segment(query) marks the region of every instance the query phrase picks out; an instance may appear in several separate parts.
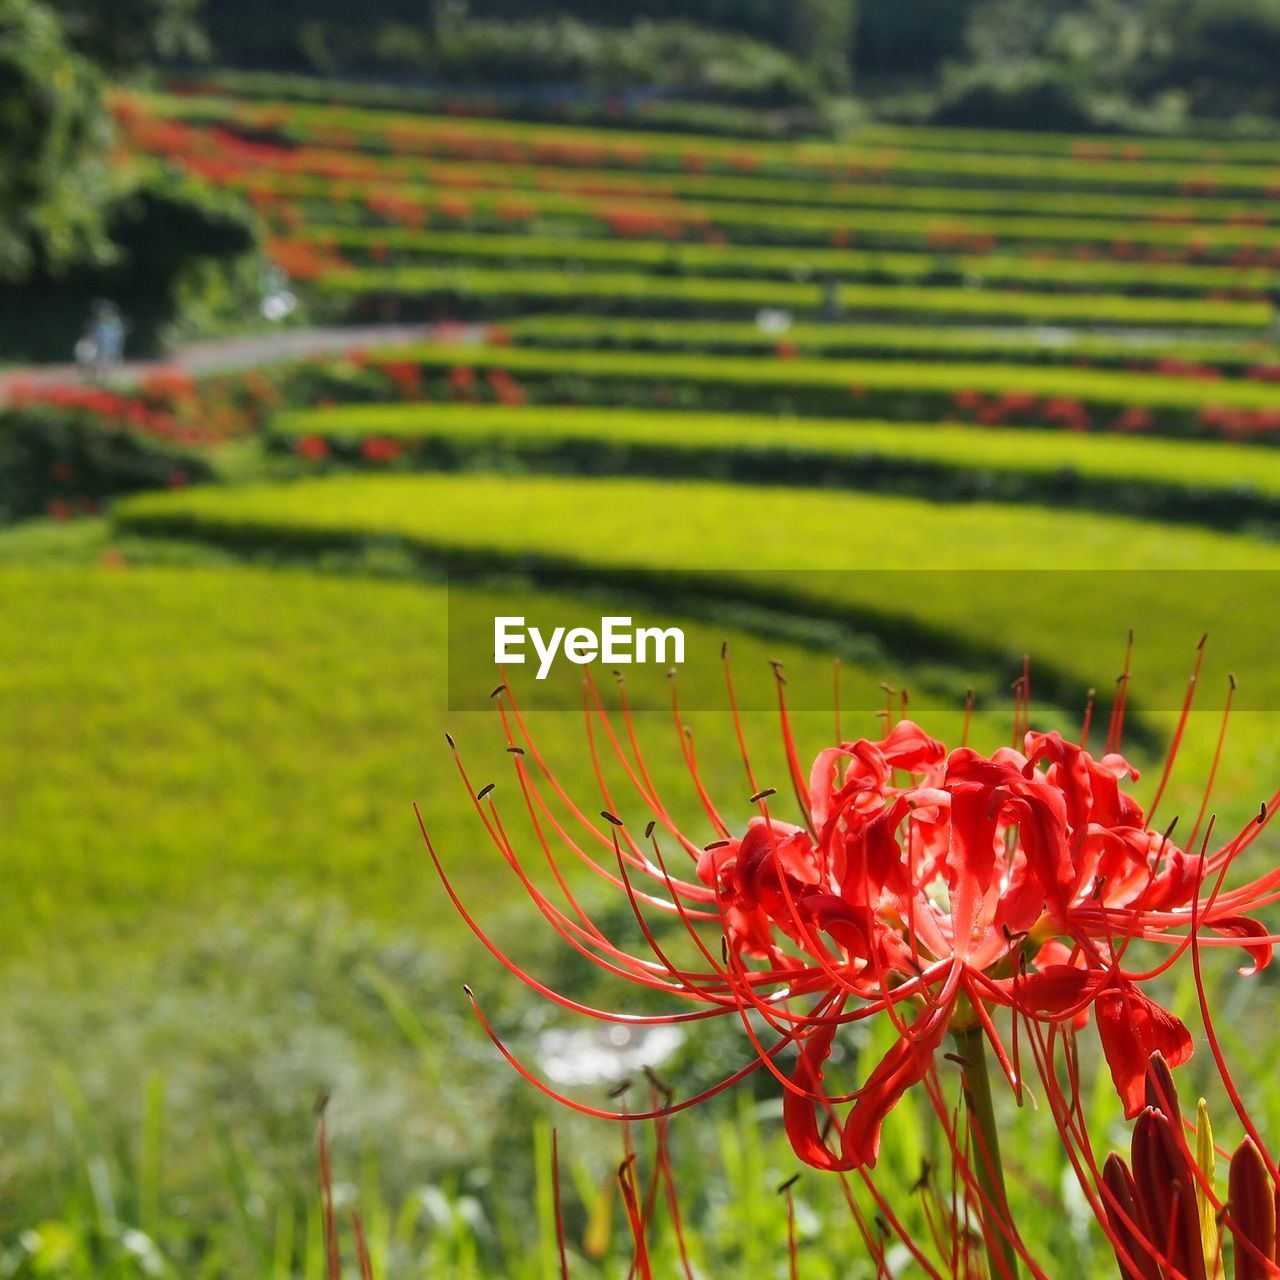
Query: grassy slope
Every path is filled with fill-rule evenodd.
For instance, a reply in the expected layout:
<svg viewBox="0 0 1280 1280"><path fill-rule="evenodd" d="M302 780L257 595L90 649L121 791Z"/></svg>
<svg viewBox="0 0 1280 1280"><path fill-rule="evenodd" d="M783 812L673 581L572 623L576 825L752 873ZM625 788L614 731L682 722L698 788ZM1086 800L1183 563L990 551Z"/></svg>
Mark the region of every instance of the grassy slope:
<svg viewBox="0 0 1280 1280"><path fill-rule="evenodd" d="M889 220L884 210L791 204L749 203L732 199L686 201L676 197L642 199L614 194L585 194L571 190L510 189L481 185L458 177L453 185L403 180L380 183L381 192L426 207L443 194L464 202L469 209L501 210L515 203L549 217L596 221L621 211L668 220L698 228L717 227L756 235L767 242L806 241L835 232L854 233L866 244L915 244L921 239L990 238L1001 243L1152 246L1173 247L1198 254L1207 249L1277 247L1280 233L1273 224L1208 223L1021 214L896 211ZM255 188L281 195L304 197L332 206L320 220L333 221L333 214L367 198L370 179L347 174L339 177L264 169L228 178L227 184L239 190Z"/></svg>
<svg viewBox="0 0 1280 1280"><path fill-rule="evenodd" d="M378 351L375 358L390 360L415 360L434 368L470 365L480 368L502 368L514 374L572 374L590 377L672 382L731 383L761 387L818 386L936 392L1028 393L1042 399L1072 396L1091 403L1185 409L1207 405L1274 410L1278 398L1275 387L1264 383L1243 381L1201 382L1179 377L1096 369L1049 369L989 363L798 359L775 359L671 353L455 347L432 345Z"/></svg>
<svg viewBox="0 0 1280 1280"><path fill-rule="evenodd" d="M905 184L835 176L825 180L801 177L782 182L775 178L728 174L664 173L658 175L595 168L559 167L553 163L505 165L471 161L433 161L424 173L422 160L401 158L377 162L362 154L362 159L377 176L413 182L428 179L435 184L576 190L589 186L593 193L653 198L724 199L785 205L844 208L863 207L962 213L1061 216L1063 203L1062 193L1029 188ZM1081 191L1072 194L1070 213L1073 218L1094 217L1125 221L1150 218L1163 221L1211 224L1249 220L1265 226L1270 211L1263 201L1243 199L1188 198ZM323 152L315 157L322 164Z"/></svg>
<svg viewBox="0 0 1280 1280"><path fill-rule="evenodd" d="M583 265L594 268L640 266L662 270L765 277L784 275L807 279L827 274L840 278L887 277L903 280L926 279L945 273L960 273L970 278L1095 289L1172 289L1194 293L1222 289L1270 287L1275 273L1268 268L1092 261L998 254L954 256L922 252L651 241L560 235L481 233L319 223L299 230L297 238L350 250L375 248L427 258L468 262L502 261L509 266L526 262Z"/></svg>
<svg viewBox="0 0 1280 1280"><path fill-rule="evenodd" d="M1086 330L935 326L908 323L874 324L852 321L793 323L781 334L768 335L753 321L742 322L546 314L515 319L505 327L517 342L548 346L648 347L693 350L757 349L772 353L779 342L790 341L809 355L829 350L887 352L934 360L953 358L1061 362L1130 356L1139 360L1168 356L1200 362L1267 363L1276 360L1276 349L1266 341L1227 334L1189 338L1158 331L1135 331L1121 335L1093 333Z"/></svg>
<svg viewBox="0 0 1280 1280"><path fill-rule="evenodd" d="M470 979L516 1035L529 1000L465 932L426 863L409 803L420 802L452 872L485 923L530 962L572 984L582 975L549 967L550 930L529 930L532 910L473 818L441 734L449 725L479 780L498 780L505 821L522 852L532 852L485 682L478 711L445 712L445 617L469 644L493 613L579 609L546 594L482 592L266 567L40 564L80 531L31 526L21 537L31 565L0 564L5 623L0 634L0 825L5 833L6 892L0 899L0 964L12 985L0 1021L7 1084L0 1102L0 1180L16 1192L0 1204L0 1240L41 1225L53 1246L103 1212L145 1231L178 1274L285 1275L273 1258L293 1234L309 1240L305 1276L321 1276L310 1118L315 1096L331 1091L340 1178L360 1176L360 1198L383 1274L543 1276L530 1251L549 1230L502 1206L528 1203L528 1129L539 1102L492 1054L467 1009L459 984ZM830 663L794 647L733 635L737 675L759 777L786 788L767 658L783 659L802 710L796 721L807 751L830 740ZM696 839L707 839L677 753L661 673L631 681L642 710L636 722L654 776ZM751 811L728 716L689 696L707 783L728 814ZM600 808L578 711L533 712L539 744L588 812ZM508 1261L472 1273L470 1229L444 1233L423 1220L422 1199L441 1205L465 1195L465 1222ZM566 1161L591 1187L614 1154L615 1132L597 1127L568 1138ZM716 681L723 627L691 627L690 689ZM108 1251L51 1273L83 1280L134 1280L137 1259ZM733 1267L742 1234L730 1224L695 1247ZM844 689L856 699L894 669L845 666ZM954 706L930 717L930 726L954 739L961 715ZM779 1255L776 1220L768 1243L755 1241L752 1266ZM978 735L999 742L1007 719L978 717ZM730 1029L716 1044L737 1060L747 1051ZM875 733L875 717L846 715L849 730ZM612 808L634 811L619 785ZM790 1163L780 1145L767 1158Z"/></svg>
<svg viewBox="0 0 1280 1280"><path fill-rule="evenodd" d="M651 275L638 272L604 271L576 274L562 270L411 266L407 267L341 269L315 283L330 295L453 292L518 300L592 301L606 307L612 301L642 301L652 305L689 304L751 308L782 306L816 310L823 302L823 287L808 283ZM903 285L842 284L838 288L840 306L852 311L919 314L926 317L964 317L1181 326L1255 329L1269 324L1273 311L1270 303L1131 297L1115 294L1044 293Z"/></svg>
<svg viewBox="0 0 1280 1280"><path fill-rule="evenodd" d="M730 166L747 149L761 168L822 170L840 164L907 174L1032 184L1050 182L1130 188L1179 186L1189 180L1208 179L1222 187L1264 193L1276 181L1271 166L1228 161L1206 164L1201 160L1099 160L1047 155L986 154L959 150L827 144L818 142L785 143L728 141L714 137L608 130L494 120L417 116L379 110L306 105L268 100L239 103L217 98L147 95L142 99L153 109L182 119L233 119L245 124L281 128L299 137L314 137L316 130L340 129L355 134L359 143L376 145L386 140L390 126L404 142L438 139L579 147L608 156L622 152L645 163L679 167L688 155Z"/></svg>
<svg viewBox="0 0 1280 1280"><path fill-rule="evenodd" d="M785 419L668 410L653 412L539 405L521 407L457 404L389 404L347 406L281 414L271 428L285 438L314 433L334 437L383 436L536 450L568 442L601 445L645 445L669 450L675 456L693 449L718 449L727 453L782 452L812 457L815 482L821 479L822 460L856 457L907 459L964 470L1050 475L1068 471L1089 478L1203 489L1249 490L1280 496L1280 454L1244 446L1194 441L1161 441L1109 435L1085 436L1049 430L980 428L812 419Z"/></svg>
<svg viewBox="0 0 1280 1280"><path fill-rule="evenodd" d="M850 611L897 635L895 619L911 618L961 640L1034 654L1042 664L1103 687L1118 668L1126 628L1138 629L1139 693L1169 721L1205 627L1216 633L1203 682L1207 707L1219 704L1228 664L1241 674L1250 713L1238 717L1237 751L1221 779L1240 812L1254 808L1254 789L1271 788L1280 765L1274 745L1274 709L1280 706L1280 674L1274 669L1272 637L1255 601L1275 580L1255 571L1280 569L1280 547L1242 538L1097 515L976 504L960 508L876 496L696 483L536 478L495 484L489 477L381 476L297 483L285 490L263 488L138 498L120 506L119 517L128 529L238 540L311 543L396 537L445 558L465 553L516 565L539 560L671 589L690 565L689 548L698 547L696 589L728 599L761 597L799 614ZM1189 799L1207 770L1214 728L1206 722L1190 735L1185 753ZM1206 571L1172 575L1155 570ZM1079 571L1018 573L1027 569Z"/></svg>
<svg viewBox="0 0 1280 1280"><path fill-rule="evenodd" d="M683 565L682 546L698 545L700 564L709 569L743 573L742 554L749 552L754 569L903 568L923 563L935 568L1103 568L1122 561L1129 568L1274 568L1280 566L1280 548L1244 539L1191 531L1174 531L1139 521L976 504L957 510L908 500L789 490L760 490L701 483L658 485L644 480L535 479L495 483L491 477L348 477L280 487L267 485L143 495L120 503L117 518L134 531L166 517L261 524L264 528L384 530L427 541L470 542L515 551L523 546L565 556L662 567Z"/></svg>
<svg viewBox="0 0 1280 1280"><path fill-rule="evenodd" d="M279 882L342 894L359 910L452 925L422 855L409 804L419 800L472 886L490 882L493 862L469 814L441 735L447 723L485 770L506 769L498 730L486 701L493 673L477 666L481 711L447 711L445 628L451 602L456 627L478 627L495 614L590 610L533 593L447 592L440 586L384 582L288 569L0 567L0 589L9 605L0 637L0 718L13 729L0 740L0 825L4 827L9 889L0 902L0 955L57 930L65 939L93 922L144 936L172 911L211 897L257 896ZM766 658L783 657L791 669L818 735L829 727L830 663L793 647L739 637L733 642L742 682L759 686L749 706L771 705ZM590 788L579 714L551 709L540 714L541 736L571 783ZM718 649L731 627L690 627L690 687L716 690L701 706L719 706ZM654 676L647 701L659 776L673 777L666 681ZM845 674L846 695L865 706L884 671L860 673L852 664ZM710 755L707 772L733 796L742 789L732 754ZM772 714L752 717L769 759ZM476 630L473 649L491 640Z"/></svg>

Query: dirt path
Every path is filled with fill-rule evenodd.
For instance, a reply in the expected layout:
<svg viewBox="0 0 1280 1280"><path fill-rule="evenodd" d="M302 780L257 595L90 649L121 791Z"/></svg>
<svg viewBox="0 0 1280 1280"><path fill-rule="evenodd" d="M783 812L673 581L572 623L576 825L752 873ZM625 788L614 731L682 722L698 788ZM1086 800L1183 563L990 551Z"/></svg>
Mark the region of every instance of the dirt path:
<svg viewBox="0 0 1280 1280"><path fill-rule="evenodd" d="M477 343L483 340L484 326L456 325L443 326L421 325L389 325L288 330L188 344L160 360L127 360L104 379L109 385L128 386L161 369L182 368L195 375L247 369L310 357L412 342L443 341ZM83 382L83 373L76 364L38 365L0 371L0 406L6 402L13 384L46 386Z"/></svg>

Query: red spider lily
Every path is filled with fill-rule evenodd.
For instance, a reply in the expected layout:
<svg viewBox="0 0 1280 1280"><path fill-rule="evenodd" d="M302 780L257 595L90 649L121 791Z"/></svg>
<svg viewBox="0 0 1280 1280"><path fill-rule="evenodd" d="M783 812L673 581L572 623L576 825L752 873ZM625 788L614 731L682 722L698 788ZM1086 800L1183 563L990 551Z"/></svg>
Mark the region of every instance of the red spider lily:
<svg viewBox="0 0 1280 1280"><path fill-rule="evenodd" d="M316 1139L326 1280L342 1280L343 1270L333 1183L333 1177L325 1116L328 1103L327 1095L318 1100L316 1107ZM357 1212L352 1214L352 1227L355 1239L357 1264L361 1280L374 1280L374 1270L361 1215Z"/></svg>
<svg viewBox="0 0 1280 1280"><path fill-rule="evenodd" d="M682 755L717 839L701 848L677 827L641 756L624 690L620 729L589 680L585 712L604 825L590 818L554 778L506 685L499 704L517 786L565 906L537 886L509 837L488 786L476 791L459 759L458 767L487 833L553 929L572 949L610 973L677 1001L678 1011L641 1017L589 1007L545 985L510 959L461 903L428 837L428 851L455 905L494 957L540 994L585 1016L634 1024L737 1017L756 1052L755 1058L703 1093L632 1119L671 1115L764 1068L782 1087L785 1127L799 1158L820 1169L857 1172L871 1192L882 1123L910 1087L921 1084L947 1135L960 1195L981 1221L993 1275L1016 1275L1018 1258L1043 1276L1024 1252L1003 1200L995 1124L970 1105L971 1133L966 1139L943 1095L936 1061L948 1032L957 1040L969 1100L984 1090L988 1047L1016 1092L1023 1088L1018 1029L1022 1026L1055 1120L1085 1186L1096 1164L1078 1154L1082 1121L1056 1079L1055 1054L1063 1048L1074 1073L1074 1033L1092 1014L1115 1087L1129 1118L1143 1112L1151 1054L1177 1066L1193 1053L1191 1033L1142 989L1188 951L1211 945L1243 946L1258 970L1269 962L1275 940L1249 913L1280 897L1280 869L1228 890L1226 875L1280 806L1279 791L1250 826L1213 851L1198 819L1185 848L1152 824L1190 711L1190 693L1149 813L1126 790L1139 775L1119 751L1126 685L1122 679L1104 750L1099 756L1055 732L1032 732L1023 700L1017 716L1021 748L951 750L905 719L876 740L841 741L821 752L806 773L798 758L780 681L781 722L799 823L786 823L771 812L772 788L761 788L743 743L743 761L756 817L731 826L704 786L676 705ZM588 915L564 878L557 848L621 890L646 942L647 953L627 950ZM838 1037L855 1023L890 1018L897 1040L853 1093L832 1094L823 1077ZM642 838L620 818L598 752L601 741L627 775L650 818ZM547 1094L596 1117L622 1117L560 1095L517 1062L476 1006L483 1026L515 1068ZM679 964L667 933L649 923L655 913L684 931L697 959ZM1164 944L1171 956L1145 970L1125 963L1138 942ZM663 843L674 844L692 873L676 875ZM1010 1052L996 1024L1003 1009L1015 1032ZM1106 1221L1105 1203L1094 1191L1094 1210Z"/></svg>
<svg viewBox="0 0 1280 1280"><path fill-rule="evenodd" d="M464 197L453 195L442 195L436 201L436 209L440 216L451 221L464 221L471 217L472 211L472 203Z"/></svg>
<svg viewBox="0 0 1280 1280"><path fill-rule="evenodd" d="M191 446L210 444L241 429L245 425L238 420L215 428L197 394L183 395L174 406L175 413L159 407L151 400L135 398L104 389L76 384L42 384L14 379L10 384L9 403L12 408L47 410L74 415L83 415L106 432L126 431Z"/></svg>
<svg viewBox="0 0 1280 1280"><path fill-rule="evenodd" d="M1211 1280L1225 1275L1228 1254L1236 1280L1263 1280L1280 1275L1277 1233L1275 1162L1253 1136L1246 1136L1228 1160L1227 1196L1222 1199L1215 1179L1216 1149L1207 1106L1202 1099L1194 1126L1184 1120L1167 1064L1159 1054L1153 1054L1147 1067L1144 1106L1133 1127L1130 1160L1111 1154L1096 1179L1095 1211L1115 1252L1122 1280Z"/></svg>
<svg viewBox="0 0 1280 1280"><path fill-rule="evenodd" d="M157 403L172 406L177 402L190 399L196 392L196 383L190 372L179 367L155 369L142 379L139 385L139 393L143 399Z"/></svg>
<svg viewBox="0 0 1280 1280"><path fill-rule="evenodd" d="M412 362L384 361L377 362L374 367L390 381L396 393L403 399L415 398L421 393L424 375L422 367Z"/></svg>
<svg viewBox="0 0 1280 1280"><path fill-rule="evenodd" d="M268 242L267 252L278 267L294 280L309 281L341 273L351 269L351 263L330 246L304 241L277 238Z"/></svg>
<svg viewBox="0 0 1280 1280"><path fill-rule="evenodd" d="M1114 429L1121 432L1134 433L1150 431L1155 425L1156 420L1151 410L1141 406L1128 406L1115 420L1113 424Z"/></svg>
<svg viewBox="0 0 1280 1280"><path fill-rule="evenodd" d="M1074 431L1089 431L1091 420L1088 411L1080 401L1069 397L1056 397L1045 401L1041 410L1044 421Z"/></svg>
<svg viewBox="0 0 1280 1280"><path fill-rule="evenodd" d="M1000 406L1003 411L1016 417L1031 414L1036 408L1038 404L1038 398L1034 393L1010 390L1003 393L1000 397Z"/></svg>
<svg viewBox="0 0 1280 1280"><path fill-rule="evenodd" d="M323 437L315 435L306 435L299 438L295 444L295 451L300 457L313 462L322 462L328 459L331 451L328 442Z"/></svg>
<svg viewBox="0 0 1280 1280"><path fill-rule="evenodd" d="M389 463L398 459L403 451L402 443L393 439L382 437L370 437L362 441L360 450L362 459L372 463Z"/></svg>
<svg viewBox="0 0 1280 1280"><path fill-rule="evenodd" d="M456 396L468 396L476 384L476 371L469 365L459 365L451 368L447 376L447 382L450 389Z"/></svg>

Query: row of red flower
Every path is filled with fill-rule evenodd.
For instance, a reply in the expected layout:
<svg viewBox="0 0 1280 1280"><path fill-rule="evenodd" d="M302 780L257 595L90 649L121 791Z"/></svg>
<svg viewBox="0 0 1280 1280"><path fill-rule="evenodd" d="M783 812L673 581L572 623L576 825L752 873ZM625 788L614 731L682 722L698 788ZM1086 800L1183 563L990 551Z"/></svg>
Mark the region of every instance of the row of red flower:
<svg viewBox="0 0 1280 1280"><path fill-rule="evenodd" d="M364 154L271 144L244 138L223 127L201 128L176 121L157 121L130 108L121 112L132 147L162 156L217 185L245 189L258 207L279 211L283 224L296 225L300 219L295 193L280 175L329 179L333 184L331 199L362 198L369 212L402 225L422 226L434 218L466 223L483 213L508 222L527 222L538 210L517 195L478 210L458 189L504 189L518 182L509 175L468 175L455 169L436 174L449 185L428 197L395 190L395 183L410 175L420 182L431 174L396 174L381 160ZM704 211L669 193L646 191L643 204L617 205L618 196L634 194L603 177L586 181L548 174L535 177L535 185L584 202L576 215L598 220L618 235L680 239L706 230L716 221ZM1143 244L1140 231L1132 238L1119 237L1105 245L1086 243L1076 248L1080 257L1108 256L1119 261L1226 261L1242 268L1280 265L1280 246L1265 243L1216 245L1210 229L1174 246ZM992 251L1001 240L994 230L953 225L941 214L938 224L918 237L930 249L982 253ZM858 233L834 224L827 234L833 245L855 244ZM1242 209L1228 221L1252 224L1268 220L1266 210ZM1156 213L1157 222L1182 221L1184 210L1172 209ZM371 182L383 184L382 190L368 193ZM839 209L831 209L832 223L839 223Z"/></svg>

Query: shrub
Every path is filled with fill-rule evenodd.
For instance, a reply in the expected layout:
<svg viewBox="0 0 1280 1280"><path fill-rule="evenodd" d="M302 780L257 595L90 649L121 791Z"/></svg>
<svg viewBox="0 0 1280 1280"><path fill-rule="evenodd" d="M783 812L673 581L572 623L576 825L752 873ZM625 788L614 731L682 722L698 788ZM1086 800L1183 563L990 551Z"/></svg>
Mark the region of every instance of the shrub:
<svg viewBox="0 0 1280 1280"><path fill-rule="evenodd" d="M0 525L26 517L44 514L60 519L80 514L94 514L104 500L119 494L158 488L177 488L210 475L208 464L188 452L174 449L120 427L88 406L76 409L36 404L0 411Z"/></svg>
<svg viewBox="0 0 1280 1280"><path fill-rule="evenodd" d="M1089 110L1077 89L1047 67L1035 66L1023 70L981 69L964 77L943 98L931 116L935 123L952 126L1048 131L1081 131L1096 127Z"/></svg>

